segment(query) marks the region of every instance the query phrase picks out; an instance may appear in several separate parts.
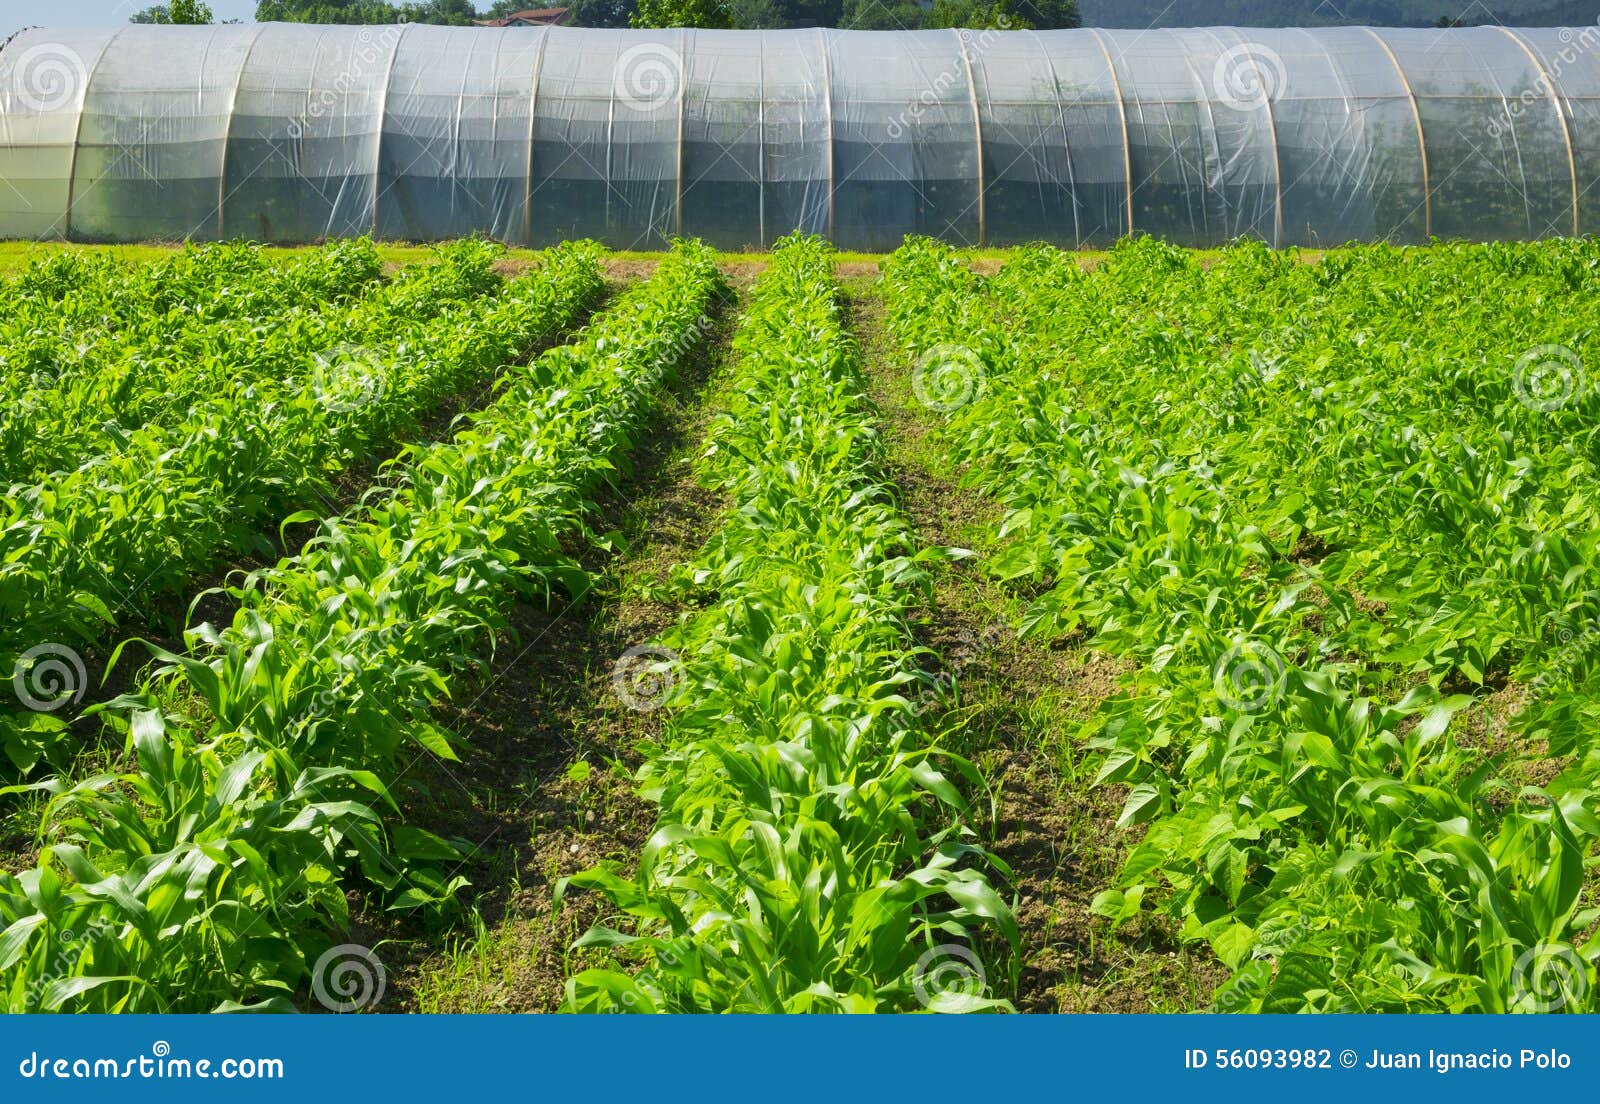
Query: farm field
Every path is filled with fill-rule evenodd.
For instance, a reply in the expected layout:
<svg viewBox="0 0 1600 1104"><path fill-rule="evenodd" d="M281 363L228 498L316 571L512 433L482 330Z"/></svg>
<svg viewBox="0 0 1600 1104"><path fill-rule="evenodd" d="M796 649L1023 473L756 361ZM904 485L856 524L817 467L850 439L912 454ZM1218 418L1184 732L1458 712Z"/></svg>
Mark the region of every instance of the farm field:
<svg viewBox="0 0 1600 1104"><path fill-rule="evenodd" d="M8 1011L694 1012L1593 1011L1600 946L1600 751L1600 395L1595 390L1600 244L1588 241L1276 252L1251 243L1200 253L1141 238L1093 255L1038 248L970 253L915 238L891 256L846 255L796 235L770 253L611 254L582 241L535 254L468 240L439 247L0 249L0 472L8 488L0 534L0 785L0 987Z"/></svg>

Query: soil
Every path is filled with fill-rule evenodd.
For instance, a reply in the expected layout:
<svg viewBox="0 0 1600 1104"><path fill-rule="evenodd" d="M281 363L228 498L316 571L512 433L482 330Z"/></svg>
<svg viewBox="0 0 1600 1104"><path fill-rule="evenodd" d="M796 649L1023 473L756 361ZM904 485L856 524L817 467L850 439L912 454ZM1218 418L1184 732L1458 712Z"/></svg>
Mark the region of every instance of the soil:
<svg viewBox="0 0 1600 1104"><path fill-rule="evenodd" d="M659 262L652 260L626 260L607 256L602 262L607 279L619 281L645 281L653 275Z"/></svg>

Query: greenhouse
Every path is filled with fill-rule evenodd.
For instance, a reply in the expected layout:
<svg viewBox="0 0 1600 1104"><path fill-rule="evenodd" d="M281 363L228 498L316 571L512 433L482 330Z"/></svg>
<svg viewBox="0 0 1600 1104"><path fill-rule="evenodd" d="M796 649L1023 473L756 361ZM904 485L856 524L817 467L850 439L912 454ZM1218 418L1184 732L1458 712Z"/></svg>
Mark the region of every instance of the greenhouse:
<svg viewBox="0 0 1600 1104"><path fill-rule="evenodd" d="M479 233L530 246L589 236L617 248L655 248L674 235L694 235L726 248L758 247L795 228L822 233L845 249L888 250L910 232L978 246L1038 241L1093 247L1136 232L1201 246L1250 235L1278 245L1329 245L1353 240L1522 239L1593 232L1600 223L1600 29L1204 29L1161 31L623 31L551 28L261 25L26 30L0 49L0 237L110 241L240 238L289 243L360 234L419 242Z"/></svg>

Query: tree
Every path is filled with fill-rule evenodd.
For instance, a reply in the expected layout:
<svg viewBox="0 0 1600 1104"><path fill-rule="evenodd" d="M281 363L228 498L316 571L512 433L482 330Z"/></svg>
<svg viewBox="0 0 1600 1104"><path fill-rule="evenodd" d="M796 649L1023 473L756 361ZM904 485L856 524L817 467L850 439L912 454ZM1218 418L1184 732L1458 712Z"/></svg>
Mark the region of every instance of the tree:
<svg viewBox="0 0 1600 1104"><path fill-rule="evenodd" d="M380 24L397 22L400 18L399 10L383 0L276 0L257 0L256 19L260 22L287 22L333 24Z"/></svg>
<svg viewBox="0 0 1600 1104"><path fill-rule="evenodd" d="M171 0L171 4L160 4L141 10L130 17L130 22L144 24L201 25L214 22L213 11L201 0Z"/></svg>
<svg viewBox="0 0 1600 1104"><path fill-rule="evenodd" d="M397 4L381 0L257 0L256 21L338 24L389 24L401 22L441 25L466 26L481 17L473 0L411 0ZM507 6L497 1L495 8L506 7L504 14L529 7L530 3L513 3Z"/></svg>
<svg viewBox="0 0 1600 1104"><path fill-rule="evenodd" d="M857 30L887 30L920 29L925 28L927 13L913 0L844 0L836 26Z"/></svg>
<svg viewBox="0 0 1600 1104"><path fill-rule="evenodd" d="M782 10L787 14L787 21L790 26L810 26L833 27L843 26L844 0L780 0Z"/></svg>
<svg viewBox="0 0 1600 1104"><path fill-rule="evenodd" d="M637 9L630 19L631 26L638 28L666 28L685 27L719 29L730 29L733 25L729 11L717 0L638 0Z"/></svg>
<svg viewBox="0 0 1600 1104"><path fill-rule="evenodd" d="M935 0L926 15L926 27L939 29L950 28L991 29L1030 29L1034 24L1018 13L1008 0Z"/></svg>
<svg viewBox="0 0 1600 1104"><path fill-rule="evenodd" d="M723 0L729 12L732 26L741 29L782 29L791 25L784 0Z"/></svg>
<svg viewBox="0 0 1600 1104"><path fill-rule="evenodd" d="M407 3L400 6L398 13L401 20L407 22L442 25L469 26L480 16L471 0L422 0L422 2Z"/></svg>
<svg viewBox="0 0 1600 1104"><path fill-rule="evenodd" d="M1030 26L1037 29L1069 29L1081 27L1082 21L1078 0L1011 0L1006 6Z"/></svg>
<svg viewBox="0 0 1600 1104"><path fill-rule="evenodd" d="M568 23L581 27L699 28L775 28L820 26L862 29L919 29L931 27L1012 28L1054 28L1079 26L1079 0L565 0L461 0L257 0L257 20L346 24L410 22L464 26L476 19L502 18L539 3L569 7ZM480 14L476 3L486 4Z"/></svg>
<svg viewBox="0 0 1600 1104"><path fill-rule="evenodd" d="M566 6L570 8L569 20L572 25L586 27L604 27L611 28L628 27L636 8L635 0L569 0L559 6Z"/></svg>

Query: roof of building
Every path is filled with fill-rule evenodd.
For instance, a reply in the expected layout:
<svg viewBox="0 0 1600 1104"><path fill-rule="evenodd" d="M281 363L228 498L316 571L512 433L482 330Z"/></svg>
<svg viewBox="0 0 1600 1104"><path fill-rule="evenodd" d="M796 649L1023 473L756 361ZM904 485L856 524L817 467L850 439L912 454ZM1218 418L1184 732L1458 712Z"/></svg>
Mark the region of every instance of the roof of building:
<svg viewBox="0 0 1600 1104"><path fill-rule="evenodd" d="M571 9L565 7L521 10L499 19L474 21L475 25L486 27L504 27L522 25L554 25L563 20Z"/></svg>

